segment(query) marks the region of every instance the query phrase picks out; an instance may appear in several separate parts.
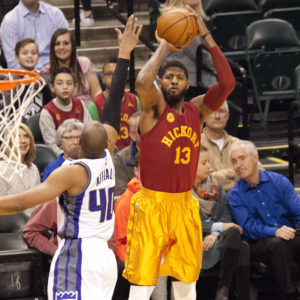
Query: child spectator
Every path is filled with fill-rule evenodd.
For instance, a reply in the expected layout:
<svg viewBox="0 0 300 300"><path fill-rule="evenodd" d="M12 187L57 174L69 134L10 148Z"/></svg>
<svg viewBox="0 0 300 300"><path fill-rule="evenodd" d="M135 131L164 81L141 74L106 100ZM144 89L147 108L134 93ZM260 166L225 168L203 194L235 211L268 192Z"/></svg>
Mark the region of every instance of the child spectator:
<svg viewBox="0 0 300 300"><path fill-rule="evenodd" d="M76 119L84 123L91 121L91 118L83 102L78 98L71 98L75 85L75 80L71 71L67 68L62 67L57 69L51 76L51 91L57 96L42 109L39 123L45 144L51 147L56 154L59 154L63 151L55 144L55 135L58 128L65 120L72 118Z"/></svg>
<svg viewBox="0 0 300 300"><path fill-rule="evenodd" d="M15 56L16 60L19 64L21 69L28 71L34 71L36 66L38 62L39 56L38 47L34 40L30 38L26 38L17 42L15 48ZM33 99L28 106L23 116L23 122L25 122L32 116L40 112L43 106L47 104L52 98L52 96L49 87L46 85ZM25 95L27 90L26 86L23 95Z"/></svg>
<svg viewBox="0 0 300 300"><path fill-rule="evenodd" d="M136 111L140 111L140 102L137 96L129 92L124 91L124 96L122 100L121 111L121 124L119 137L117 143L118 150L121 150L130 144L129 127L129 119ZM103 71L101 74L102 80L105 85L105 91L93 98L91 102L88 105L88 109L93 120L100 120L101 118L104 104L109 94L111 86L112 76L114 73L116 66L116 59L111 59L103 65Z"/></svg>

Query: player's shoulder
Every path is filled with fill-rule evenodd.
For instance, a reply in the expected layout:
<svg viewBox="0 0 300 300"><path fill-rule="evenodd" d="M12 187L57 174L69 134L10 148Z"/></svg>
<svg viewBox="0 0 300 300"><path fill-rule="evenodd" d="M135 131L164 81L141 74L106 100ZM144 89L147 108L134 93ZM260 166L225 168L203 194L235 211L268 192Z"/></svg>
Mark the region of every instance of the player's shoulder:
<svg viewBox="0 0 300 300"><path fill-rule="evenodd" d="M16 19L17 17L18 19L18 15L20 11L19 3L18 5L8 12L5 15L1 23L0 29L1 28L3 31L8 26L15 25L17 24Z"/></svg>

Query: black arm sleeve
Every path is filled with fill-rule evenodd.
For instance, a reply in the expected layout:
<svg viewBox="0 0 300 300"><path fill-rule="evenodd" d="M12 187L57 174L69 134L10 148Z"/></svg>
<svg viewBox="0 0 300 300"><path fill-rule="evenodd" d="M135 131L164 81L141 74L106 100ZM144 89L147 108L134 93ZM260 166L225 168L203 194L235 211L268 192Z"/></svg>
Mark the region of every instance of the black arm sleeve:
<svg viewBox="0 0 300 300"><path fill-rule="evenodd" d="M116 68L112 78L111 89L107 100L104 105L101 120L102 124L108 124L115 128L119 134L120 128L121 104L124 93L127 76L127 72L129 65L130 61L126 59L118 58Z"/></svg>

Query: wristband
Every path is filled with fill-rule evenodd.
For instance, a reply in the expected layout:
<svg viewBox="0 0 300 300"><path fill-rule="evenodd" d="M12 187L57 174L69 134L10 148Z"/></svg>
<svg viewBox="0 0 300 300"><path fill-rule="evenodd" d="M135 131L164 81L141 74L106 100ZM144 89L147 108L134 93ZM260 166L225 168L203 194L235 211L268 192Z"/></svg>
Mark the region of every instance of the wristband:
<svg viewBox="0 0 300 300"><path fill-rule="evenodd" d="M202 36L201 37L202 39L206 39L204 38L210 34L210 31L208 31Z"/></svg>

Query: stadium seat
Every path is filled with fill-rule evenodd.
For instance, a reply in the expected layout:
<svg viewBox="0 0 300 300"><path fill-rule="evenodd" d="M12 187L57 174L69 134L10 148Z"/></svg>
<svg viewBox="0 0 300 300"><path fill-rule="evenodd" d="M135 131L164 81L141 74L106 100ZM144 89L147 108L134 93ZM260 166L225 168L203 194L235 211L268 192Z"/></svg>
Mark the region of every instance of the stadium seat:
<svg viewBox="0 0 300 300"><path fill-rule="evenodd" d="M295 84L296 100L299 101L300 101L300 65L298 65L295 69Z"/></svg>
<svg viewBox="0 0 300 300"><path fill-rule="evenodd" d="M45 145L41 144L36 144L36 157L34 162L37 166L39 170L41 177L42 177L44 169L50 162L54 161L57 157L56 155L51 148Z"/></svg>
<svg viewBox="0 0 300 300"><path fill-rule="evenodd" d="M205 10L208 15L211 16L216 13L220 13L242 11L254 11L258 9L258 7L254 0L226 0L228 1L220 0L208 0L210 1L206 1Z"/></svg>
<svg viewBox="0 0 300 300"><path fill-rule="evenodd" d="M292 25L286 21L279 19L264 19L251 23L246 30L246 52L249 72L252 82L254 100L257 105L258 111L263 125L265 125L268 119L270 101L277 100L294 99L295 95L295 81L294 74L296 66L300 63L300 42ZM265 102L264 110L261 102ZM255 51L256 55L252 53Z"/></svg>
<svg viewBox="0 0 300 300"><path fill-rule="evenodd" d="M0 233L15 232L22 230L28 219L28 217L23 213L17 213L19 214L11 215L1 215L0 218ZM4 245L0 245L0 249L0 250L4 250L1 247L7 247Z"/></svg>
<svg viewBox="0 0 300 300"><path fill-rule="evenodd" d="M258 9L258 7L254 0L232 0L228 1L220 0L210 0L206 7L206 11L210 17L209 26L212 35L223 52L232 59L236 60L245 57L245 30L248 25L256 20L261 19L261 15ZM239 57L236 59L235 56Z"/></svg>
<svg viewBox="0 0 300 300"><path fill-rule="evenodd" d="M33 134L34 138L36 144L41 144L43 143L43 139L42 134L40 130L39 123L40 114L39 113L35 115L34 115L31 117L26 121L26 125L30 128Z"/></svg>
<svg viewBox="0 0 300 300"><path fill-rule="evenodd" d="M299 0L259 0L259 6L262 11L265 12L272 9L282 8L295 7L299 7Z"/></svg>
<svg viewBox="0 0 300 300"><path fill-rule="evenodd" d="M260 2L259 6L265 18L277 18L285 20L292 24L298 35L299 38L300 36L300 5L299 0L260 0Z"/></svg>
<svg viewBox="0 0 300 300"><path fill-rule="evenodd" d="M47 270L48 266L47 258L43 255L35 250L29 249L22 236L23 228L27 220L26 214L21 213L8 216L0 216L0 295L0 299L22 299L27 298L46 297Z"/></svg>
<svg viewBox="0 0 300 300"><path fill-rule="evenodd" d="M300 36L300 3L298 7L282 8L271 9L264 14L265 18L277 18L285 20L292 24L299 38Z"/></svg>

